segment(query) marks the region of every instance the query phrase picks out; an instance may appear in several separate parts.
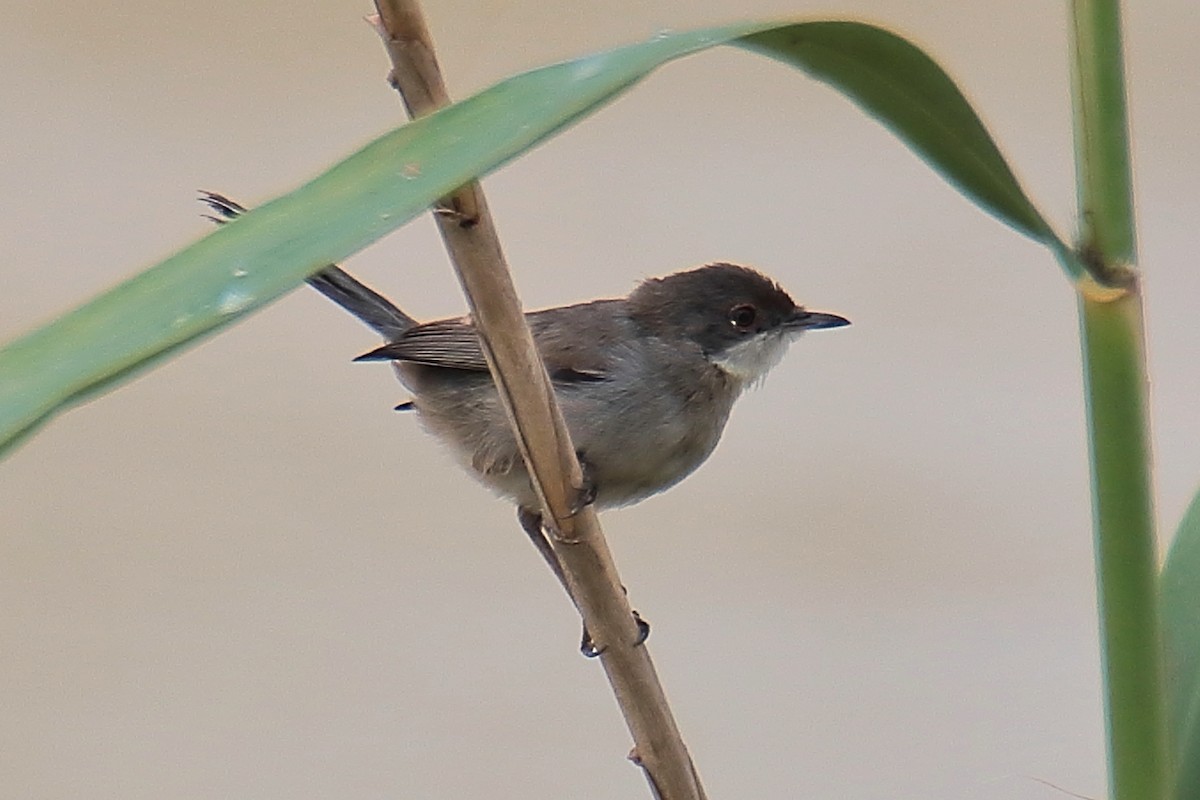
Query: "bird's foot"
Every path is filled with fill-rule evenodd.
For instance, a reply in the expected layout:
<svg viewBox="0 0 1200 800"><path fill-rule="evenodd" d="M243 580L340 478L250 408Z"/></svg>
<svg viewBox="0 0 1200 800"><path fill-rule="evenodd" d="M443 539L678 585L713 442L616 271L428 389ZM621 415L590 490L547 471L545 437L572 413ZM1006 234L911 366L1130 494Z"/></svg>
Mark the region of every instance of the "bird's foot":
<svg viewBox="0 0 1200 800"><path fill-rule="evenodd" d="M478 224L479 220L478 215L468 214L456 207L445 205L438 205L433 209L433 213L438 216L452 220L464 229L469 229Z"/></svg>
<svg viewBox="0 0 1200 800"><path fill-rule="evenodd" d="M583 627L580 651L586 658L595 658L601 655L606 648L597 646L593 640L585 624ZM640 615L637 611L633 610L633 616L638 632L637 637L633 644L637 646L642 645L648 638L650 631L650 625Z"/></svg>
<svg viewBox="0 0 1200 800"><path fill-rule="evenodd" d="M598 493L598 486L592 475L592 468L582 452L577 452L577 458L580 464L582 477L580 485L573 487L574 493L569 508L569 516L575 516L585 508L595 503Z"/></svg>

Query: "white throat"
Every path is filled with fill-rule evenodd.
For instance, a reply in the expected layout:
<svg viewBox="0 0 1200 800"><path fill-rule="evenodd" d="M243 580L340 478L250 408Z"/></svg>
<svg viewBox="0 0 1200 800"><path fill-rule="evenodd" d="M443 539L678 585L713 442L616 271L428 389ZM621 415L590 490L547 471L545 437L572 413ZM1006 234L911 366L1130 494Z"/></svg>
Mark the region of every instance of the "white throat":
<svg viewBox="0 0 1200 800"><path fill-rule="evenodd" d="M781 329L778 329L759 334L738 343L710 359L713 364L745 387L756 384L764 379L770 370L780 362L794 336Z"/></svg>

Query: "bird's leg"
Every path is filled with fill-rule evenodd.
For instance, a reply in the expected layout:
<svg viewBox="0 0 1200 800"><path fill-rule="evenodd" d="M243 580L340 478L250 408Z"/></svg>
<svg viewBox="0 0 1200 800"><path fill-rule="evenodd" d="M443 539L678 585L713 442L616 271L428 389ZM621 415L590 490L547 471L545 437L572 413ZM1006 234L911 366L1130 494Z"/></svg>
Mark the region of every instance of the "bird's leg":
<svg viewBox="0 0 1200 800"><path fill-rule="evenodd" d="M567 581L560 561L543 529L541 514L523 506L518 506L518 519L521 526L547 564L578 610L578 605ZM594 644L585 624L582 633L580 649L583 655L590 658L598 656L600 652Z"/></svg>
<svg viewBox="0 0 1200 800"><path fill-rule="evenodd" d="M584 508L595 503L598 495L598 484L594 477L594 472L590 462L582 450L576 450L576 456L581 468L582 478L581 485L575 489L577 493L572 504L571 511L572 515L579 513ZM634 608L632 614L638 630L638 636L634 645L639 645L645 642L650 632L650 626ZM585 656L592 657L598 656L603 651L596 649L585 624L581 648ZM627 595L627 589L622 585L622 592Z"/></svg>
<svg viewBox="0 0 1200 800"><path fill-rule="evenodd" d="M528 536L574 604L575 600L565 576L561 563L546 535L542 525L542 515L538 512L520 505L517 510L519 523Z"/></svg>
<svg viewBox="0 0 1200 800"><path fill-rule="evenodd" d="M544 531L541 514L520 505L517 510L519 523L543 558L578 610L578 604L567 581L560 561ZM585 657L593 658L598 656L604 651L596 646L585 623L582 630L580 650ZM635 609L633 614L638 630L638 637L634 645L640 645L647 639L650 629L649 623L643 620Z"/></svg>

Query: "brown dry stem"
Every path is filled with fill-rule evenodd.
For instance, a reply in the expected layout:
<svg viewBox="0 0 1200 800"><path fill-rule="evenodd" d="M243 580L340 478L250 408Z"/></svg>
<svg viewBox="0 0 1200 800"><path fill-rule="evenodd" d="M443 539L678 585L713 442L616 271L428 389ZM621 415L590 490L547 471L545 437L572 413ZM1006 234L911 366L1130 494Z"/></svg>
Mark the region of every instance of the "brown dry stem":
<svg viewBox="0 0 1200 800"><path fill-rule="evenodd" d="M593 508L571 513L583 476L548 377L535 348L479 184L473 181L442 201L436 219L481 338L490 369L510 417L551 534L549 538L561 562L572 595L597 648L602 651L600 659L635 742L635 752L655 795L666 800L702 800L705 796L645 646L637 644L638 630ZM433 44L417 0L376 0L378 16L371 19L382 37L393 65L389 80L400 93L411 117L425 116L450 102L436 59Z"/></svg>

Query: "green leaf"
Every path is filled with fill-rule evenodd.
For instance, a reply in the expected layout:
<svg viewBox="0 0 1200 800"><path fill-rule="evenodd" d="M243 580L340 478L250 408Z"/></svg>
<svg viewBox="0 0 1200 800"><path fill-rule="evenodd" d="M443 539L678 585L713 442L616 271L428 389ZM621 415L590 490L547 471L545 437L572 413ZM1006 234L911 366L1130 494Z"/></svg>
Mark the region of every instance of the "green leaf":
<svg viewBox="0 0 1200 800"><path fill-rule="evenodd" d="M1056 240L1050 227L1025 194L992 138L951 78L928 55L907 40L879 28L854 22L828 21L780 27L744 37L733 43L789 63L842 92L869 114L877 118L974 202L1021 232L1041 242L1052 243Z"/></svg>
<svg viewBox="0 0 1200 800"><path fill-rule="evenodd" d="M659 35L652 40L535 70L504 81L468 99L383 136L302 187L259 208L84 305L0 350L0 452L11 446L52 415L114 385L170 354L282 295L328 263L340 260L402 225L469 179L488 173L613 98L665 62L720 44L738 45L789 63L836 87L882 121L978 204L1028 235L1062 249L1025 195L974 112L946 74L916 47L895 35L866 24L845 22L747 23L692 32Z"/></svg>
<svg viewBox="0 0 1200 800"><path fill-rule="evenodd" d="M1197 492L1176 533L1163 571L1161 585L1166 657L1166 675L1173 750L1176 757L1174 788L1174 797L1178 800L1195 800L1200 797L1200 492Z"/></svg>

